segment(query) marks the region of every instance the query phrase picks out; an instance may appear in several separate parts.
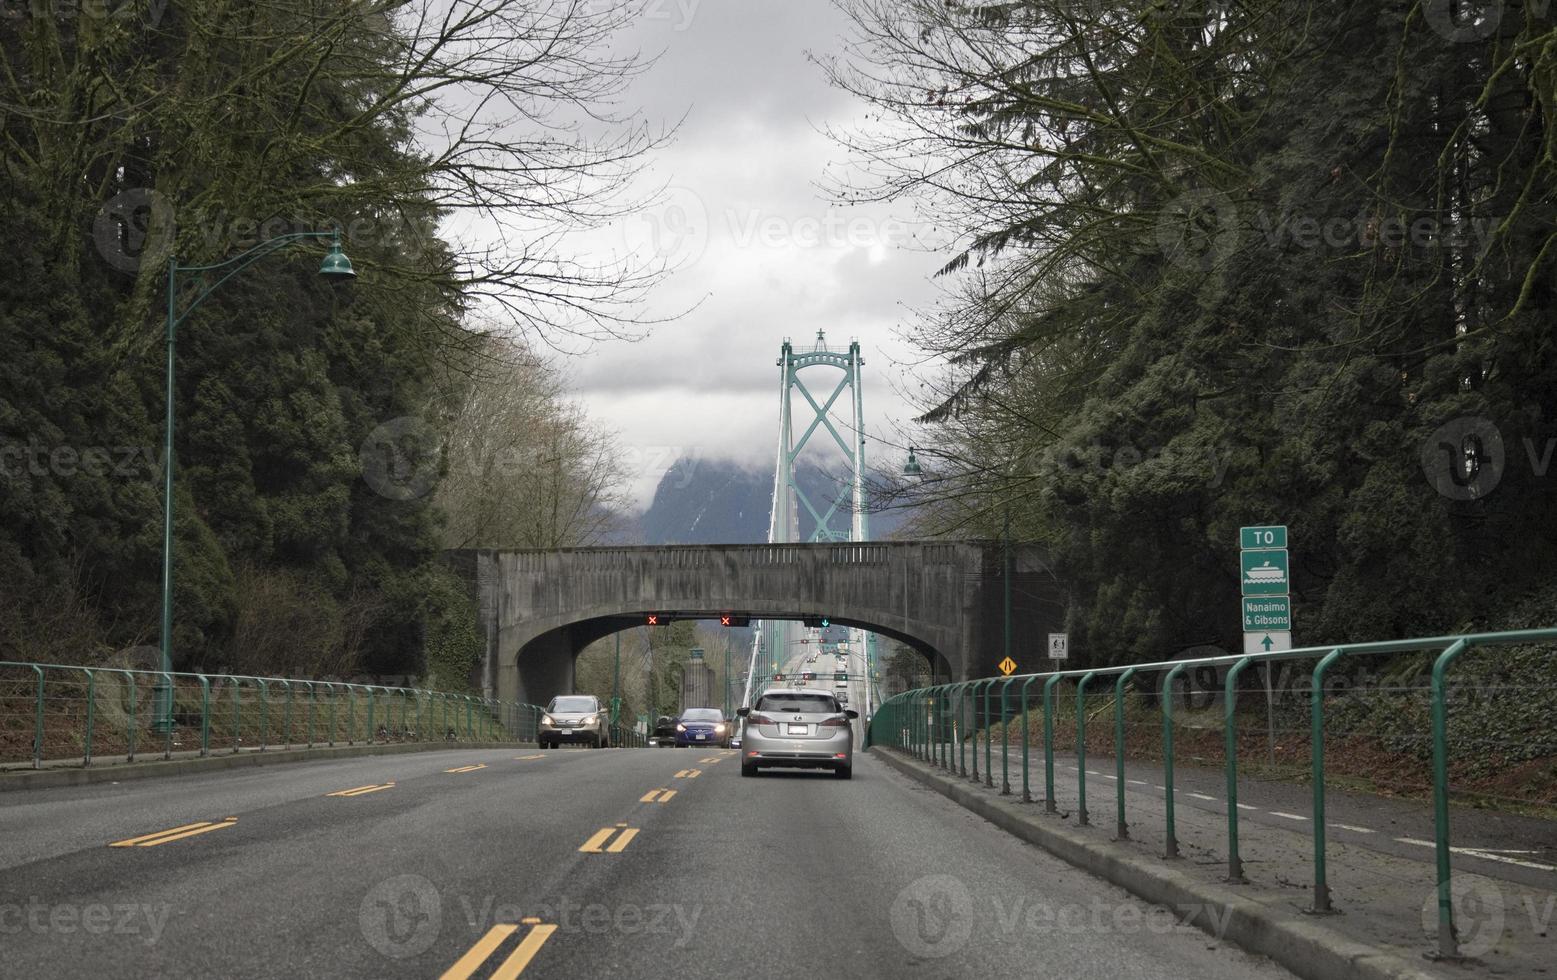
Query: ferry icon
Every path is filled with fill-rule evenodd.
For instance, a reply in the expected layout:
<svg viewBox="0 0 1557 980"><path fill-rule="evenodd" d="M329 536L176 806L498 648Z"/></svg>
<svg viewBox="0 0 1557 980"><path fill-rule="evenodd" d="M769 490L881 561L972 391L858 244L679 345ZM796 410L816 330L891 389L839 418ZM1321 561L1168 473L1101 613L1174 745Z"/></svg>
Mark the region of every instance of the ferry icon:
<svg viewBox="0 0 1557 980"><path fill-rule="evenodd" d="M1246 579L1256 582L1267 582L1285 580L1285 569L1278 566L1273 566L1268 559L1263 565L1249 568L1245 572Z"/></svg>

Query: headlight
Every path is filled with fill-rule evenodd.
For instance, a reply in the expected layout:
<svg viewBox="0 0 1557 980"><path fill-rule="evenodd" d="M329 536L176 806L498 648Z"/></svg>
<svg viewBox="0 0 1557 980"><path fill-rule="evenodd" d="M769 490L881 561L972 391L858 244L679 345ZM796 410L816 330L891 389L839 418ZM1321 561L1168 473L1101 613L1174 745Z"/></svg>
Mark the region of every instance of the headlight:
<svg viewBox="0 0 1557 980"><path fill-rule="evenodd" d="M548 714L544 714L540 722L545 726L554 726L556 721Z"/></svg>
<svg viewBox="0 0 1557 980"><path fill-rule="evenodd" d="M686 726L679 722L676 726L676 730L679 732L683 732L686 730Z"/></svg>
<svg viewBox="0 0 1557 980"><path fill-rule="evenodd" d="M726 725L722 723L716 725L715 730L715 734L723 734L726 729Z"/></svg>
<svg viewBox="0 0 1557 980"><path fill-rule="evenodd" d="M598 715L589 715L580 720L579 724L587 726L595 724L598 720Z"/></svg>

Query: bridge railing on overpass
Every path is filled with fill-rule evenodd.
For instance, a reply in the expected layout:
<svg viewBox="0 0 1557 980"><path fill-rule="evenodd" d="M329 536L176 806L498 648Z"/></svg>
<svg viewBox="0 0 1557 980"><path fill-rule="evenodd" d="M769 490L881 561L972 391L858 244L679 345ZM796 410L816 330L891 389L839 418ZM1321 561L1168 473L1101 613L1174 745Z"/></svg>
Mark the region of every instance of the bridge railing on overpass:
<svg viewBox="0 0 1557 980"><path fill-rule="evenodd" d="M1430 674L1421 691L1426 697L1426 724L1406 725L1404 736L1430 743L1430 778L1435 828L1438 953L1446 958L1458 955L1451 888L1449 695L1451 666L1470 650L1557 642L1557 629L1537 629L1316 647L1238 656L1232 655L986 678L911 690L881 703L867 731L865 744L898 748L955 775L980 781L979 754L982 741L984 785L994 788L994 741L999 738L1000 793L1012 793L1011 725L1020 724L1020 781L1022 802L1034 802L1030 781L1031 769L1029 704L1033 696L1040 702L1045 812L1055 813L1055 729L1058 721L1075 740L1064 748L1075 753L1077 822L1087 826L1087 724L1102 711L1088 709L1088 695L1112 703L1116 835L1127 840L1126 803L1126 704L1143 680L1155 674L1158 684L1145 695L1156 702L1164 809L1165 858L1179 857L1174 816L1174 738L1184 719L1175 720L1175 686L1189 670L1207 668L1222 676L1219 691L1226 790L1225 808L1228 880L1244 880L1238 841L1239 692L1256 690L1240 680L1250 666L1265 666L1267 699L1272 666L1313 661L1307 673L1308 765L1312 789L1312 913L1333 913L1326 870L1325 777L1325 697L1336 695L1334 680L1357 658L1417 653L1431 657ZM1076 702L1071 720L1055 706L1062 683ZM1550 709L1541 726L1549 731L1557 720L1557 709Z"/></svg>
<svg viewBox="0 0 1557 980"><path fill-rule="evenodd" d="M95 760L123 756L125 761L188 752L203 756L284 748L404 742L468 742L535 741L541 709L532 705L433 690L318 680L152 671L0 661L0 766L43 767L57 762L91 766Z"/></svg>

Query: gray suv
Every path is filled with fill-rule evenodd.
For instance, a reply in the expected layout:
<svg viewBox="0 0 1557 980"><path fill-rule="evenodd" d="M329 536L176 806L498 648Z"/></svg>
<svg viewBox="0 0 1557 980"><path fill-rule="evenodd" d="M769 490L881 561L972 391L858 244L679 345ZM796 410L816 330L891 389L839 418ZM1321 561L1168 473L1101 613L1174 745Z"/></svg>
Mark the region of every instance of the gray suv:
<svg viewBox="0 0 1557 980"><path fill-rule="evenodd" d="M760 767L807 768L829 768L840 778L847 779L852 777L853 732L850 720L858 718L858 712L843 708L834 696L824 691L801 689L772 689L764 692L751 708L741 707L737 713L744 721L741 748L741 776L755 776Z"/></svg>
<svg viewBox="0 0 1557 980"><path fill-rule="evenodd" d="M563 742L580 742L597 748L609 746L609 718L597 698L590 695L566 695L553 698L539 722L538 741L542 749L555 748Z"/></svg>

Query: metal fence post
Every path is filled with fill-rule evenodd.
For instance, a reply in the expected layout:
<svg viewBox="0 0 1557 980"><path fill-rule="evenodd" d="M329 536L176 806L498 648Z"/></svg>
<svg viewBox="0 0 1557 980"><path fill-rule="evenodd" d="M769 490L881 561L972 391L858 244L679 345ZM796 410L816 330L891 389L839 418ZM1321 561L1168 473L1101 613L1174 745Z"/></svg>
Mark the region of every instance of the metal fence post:
<svg viewBox="0 0 1557 980"><path fill-rule="evenodd" d="M233 685L234 727L234 735L233 754L239 754L241 747L242 738L241 731L241 680L234 677L230 679Z"/></svg>
<svg viewBox="0 0 1557 980"><path fill-rule="evenodd" d="M196 675L200 681L202 686L201 748L200 753L201 757L207 757L209 753L210 723L210 680L205 674Z"/></svg>
<svg viewBox="0 0 1557 980"><path fill-rule="evenodd" d="M1174 806L1175 798L1173 771L1173 682L1189 666L1189 662L1182 662L1170 669L1165 677L1162 692L1162 705L1164 761L1165 813L1165 858L1173 859L1180 857L1176 833Z"/></svg>
<svg viewBox="0 0 1557 980"><path fill-rule="evenodd" d="M1078 681L1076 713L1077 727L1078 825L1085 826L1089 823L1086 801L1086 774L1085 693L1086 687L1096 674L1096 671L1089 671Z"/></svg>
<svg viewBox="0 0 1557 980"><path fill-rule="evenodd" d="M985 750L985 785L992 789L994 785L992 771L992 740L993 736L990 701L994 680L985 682L983 691Z"/></svg>
<svg viewBox="0 0 1557 980"><path fill-rule="evenodd" d="M1226 770L1226 797L1228 828L1228 881L1235 883L1245 882L1238 841L1237 780L1237 729L1236 710L1238 695L1237 680L1242 671L1253 661L1253 657L1244 657L1229 670L1225 681L1224 704L1224 719Z"/></svg>
<svg viewBox="0 0 1557 980"><path fill-rule="evenodd" d="M1115 756L1116 778L1116 837L1120 840L1129 840L1125 811L1125 698L1126 686L1138 668L1132 666L1125 669L1116 680L1115 689Z"/></svg>
<svg viewBox="0 0 1557 980"><path fill-rule="evenodd" d="M137 731L136 708L136 677L132 672L125 670L120 672L126 676L129 695L127 738L127 763L132 763L134 759Z"/></svg>
<svg viewBox="0 0 1557 980"><path fill-rule="evenodd" d="M261 709L261 731L258 751L262 752L266 750L268 742L268 684L263 678L255 678L259 688Z"/></svg>
<svg viewBox="0 0 1557 980"><path fill-rule="evenodd" d="M1455 958L1459 954L1453 919L1449 810L1447 723L1447 706L1445 692L1445 675L1449 664L1471 645L1462 637L1436 658L1431 673L1431 720L1436 863L1438 926L1438 957Z"/></svg>
<svg viewBox="0 0 1557 980"><path fill-rule="evenodd" d="M37 677L35 705L35 722L33 752L33 769L41 769L43 750L44 728L44 718L45 674L43 668L37 665L32 665Z"/></svg>
<svg viewBox="0 0 1557 980"><path fill-rule="evenodd" d="M1345 648L1337 647L1318 662L1311 677L1311 747L1313 792L1314 886L1313 905L1309 912L1316 914L1333 913L1327 882L1325 822L1325 792L1323 770L1324 748L1323 677L1329 666L1343 654Z"/></svg>
<svg viewBox="0 0 1557 980"><path fill-rule="evenodd" d="M1029 759L1030 752L1029 747L1030 738L1029 731L1028 689L1033 682L1039 678L1036 674L1028 677L1024 682L1021 693L1022 701L1021 723L1022 733L1022 787L1021 802L1026 803L1031 803Z"/></svg>
<svg viewBox="0 0 1557 980"><path fill-rule="evenodd" d="M1063 675L1055 672L1046 682L1043 690L1045 758L1045 813L1057 813L1054 785L1053 726L1053 710L1054 688Z"/></svg>
<svg viewBox="0 0 1557 980"><path fill-rule="evenodd" d="M1008 696L1010 687L1016 678L1008 678L1002 686L1001 701L1002 748L1002 782L1001 795L1011 795L1011 790L1009 776L1009 707Z"/></svg>
<svg viewBox="0 0 1557 980"><path fill-rule="evenodd" d="M167 685L167 710L164 740L164 760L171 759L171 750L174 732L176 726L172 723L175 716L176 704L176 688L174 680L174 675L170 672L160 672Z"/></svg>
<svg viewBox="0 0 1557 980"><path fill-rule="evenodd" d="M95 673L92 669L82 668L87 677L87 706L84 748L84 757L83 766L88 768L91 764L95 714Z"/></svg>

